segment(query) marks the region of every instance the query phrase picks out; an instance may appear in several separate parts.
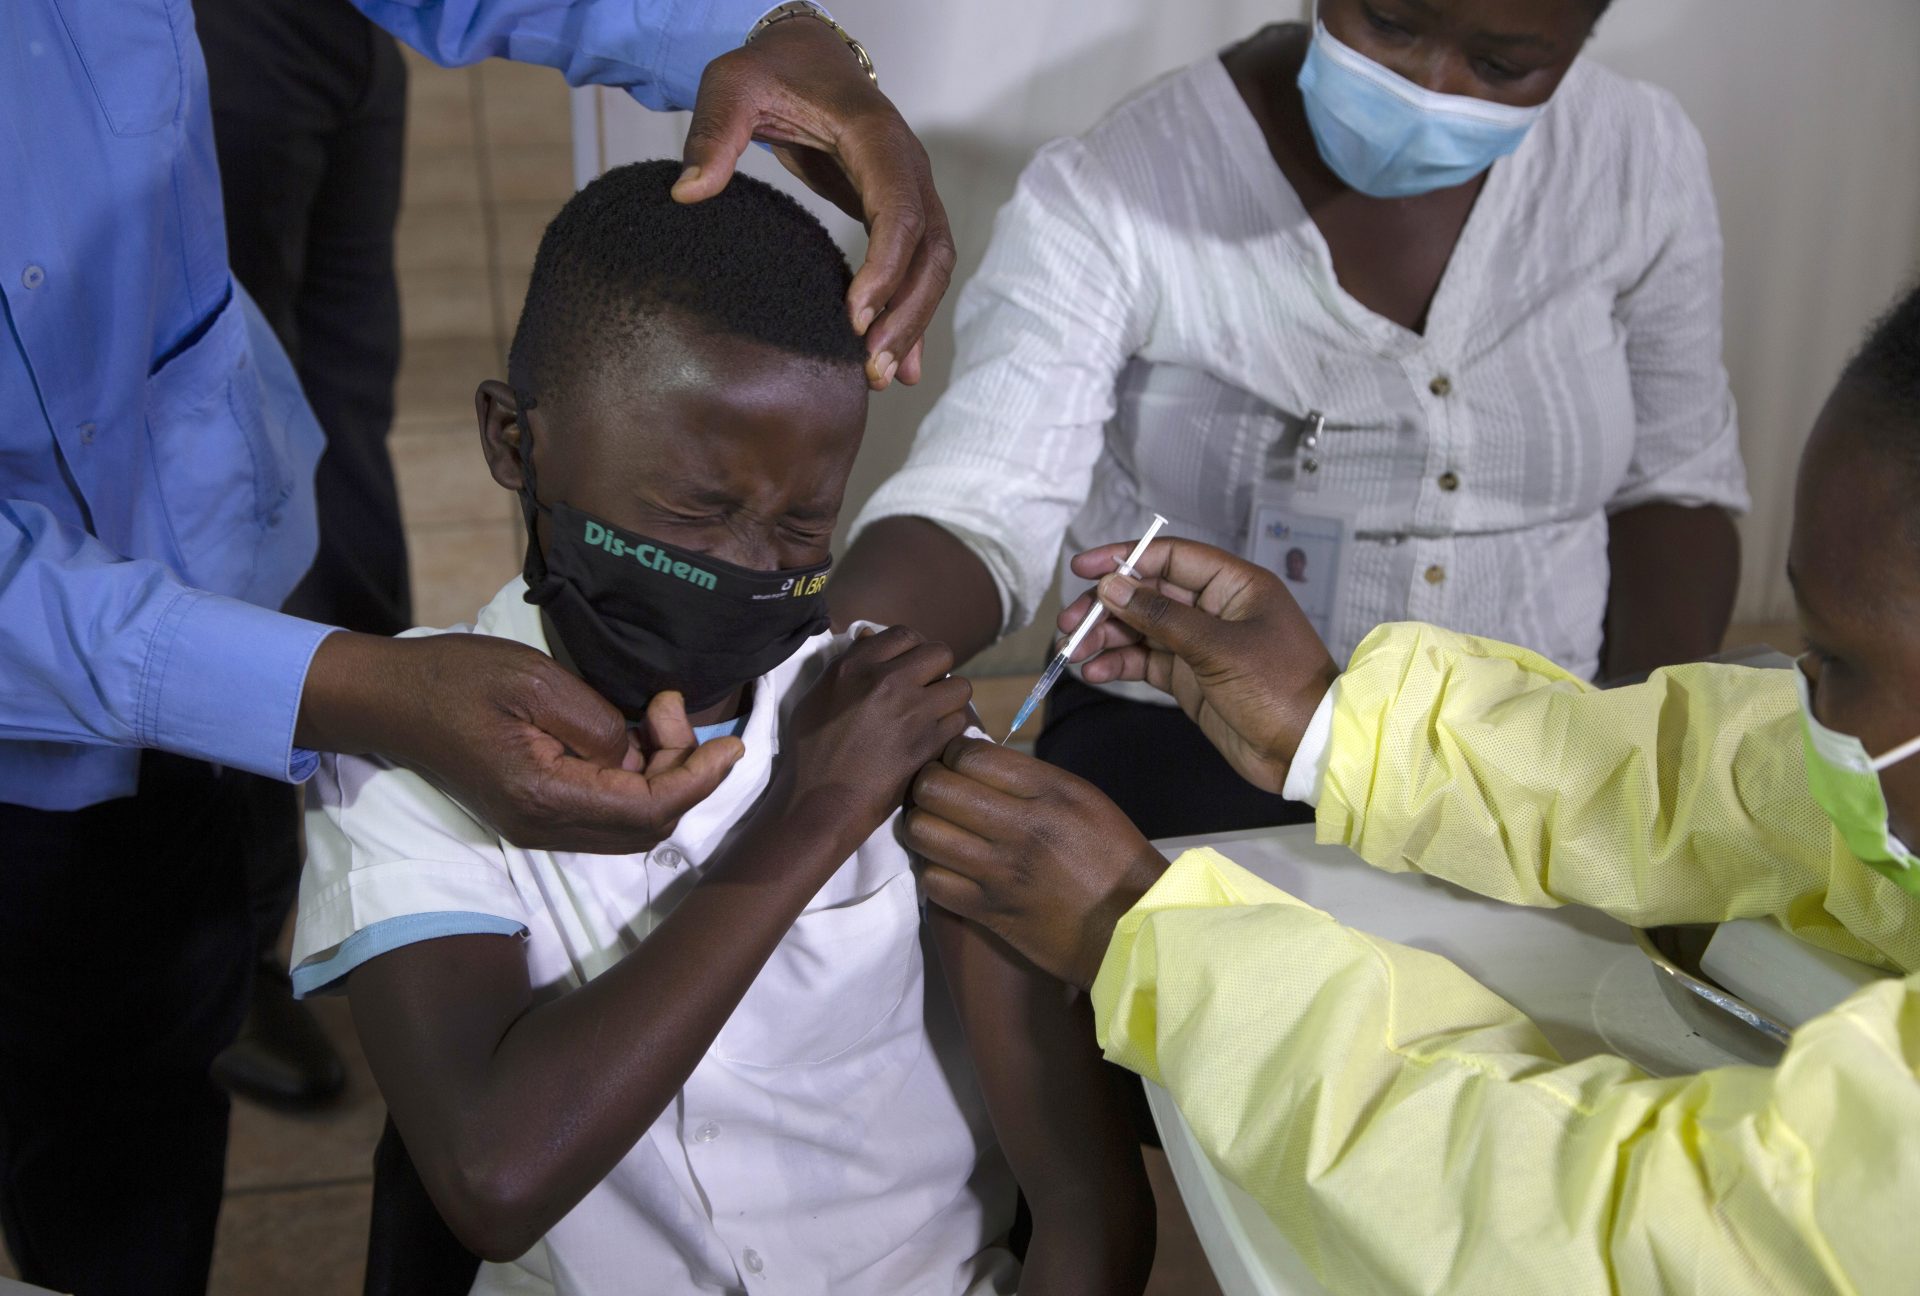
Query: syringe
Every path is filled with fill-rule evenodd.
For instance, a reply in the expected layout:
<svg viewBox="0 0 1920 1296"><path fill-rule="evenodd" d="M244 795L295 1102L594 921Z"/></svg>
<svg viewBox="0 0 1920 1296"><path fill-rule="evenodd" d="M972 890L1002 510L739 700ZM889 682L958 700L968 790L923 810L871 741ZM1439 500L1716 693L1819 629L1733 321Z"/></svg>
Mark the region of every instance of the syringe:
<svg viewBox="0 0 1920 1296"><path fill-rule="evenodd" d="M1106 614L1106 607L1096 599L1089 613L1053 658L1019 709L1004 742L1010 741L1057 682L1075 652L1087 636ZM1169 520L1155 513L1152 523L1118 570L1129 577L1136 576L1135 567L1149 545Z"/></svg>

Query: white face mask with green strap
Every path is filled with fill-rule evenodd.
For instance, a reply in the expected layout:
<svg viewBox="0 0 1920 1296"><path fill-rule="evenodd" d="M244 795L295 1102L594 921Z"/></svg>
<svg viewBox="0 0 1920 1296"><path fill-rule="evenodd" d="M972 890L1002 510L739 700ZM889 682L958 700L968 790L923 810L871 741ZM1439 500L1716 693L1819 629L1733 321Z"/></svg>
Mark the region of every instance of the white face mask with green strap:
<svg viewBox="0 0 1920 1296"><path fill-rule="evenodd" d="M1808 678L1797 660L1795 674L1803 717L1805 762L1811 794L1835 825L1845 843L1856 857L1912 894L1920 895L1920 859L1892 833L1879 772L1920 753L1920 736L1876 758L1869 756L1858 738L1828 729L1815 717Z"/></svg>

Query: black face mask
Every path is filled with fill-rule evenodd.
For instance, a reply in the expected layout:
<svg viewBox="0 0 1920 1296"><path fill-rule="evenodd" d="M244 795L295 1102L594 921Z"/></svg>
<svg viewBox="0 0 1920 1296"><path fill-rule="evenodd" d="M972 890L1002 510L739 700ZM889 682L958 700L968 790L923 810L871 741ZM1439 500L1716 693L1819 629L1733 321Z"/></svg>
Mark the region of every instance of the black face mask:
<svg viewBox="0 0 1920 1296"><path fill-rule="evenodd" d="M629 532L560 502L548 508L536 500L529 445L523 446L522 461L527 484L520 493L529 536L524 573L529 588L525 599L544 610L585 681L628 715L641 715L654 693L679 689L690 713L714 706L738 687L767 673L830 624L824 595L830 560L805 569L765 572L740 567ZM533 522L540 511L548 515L550 548L542 556Z"/></svg>

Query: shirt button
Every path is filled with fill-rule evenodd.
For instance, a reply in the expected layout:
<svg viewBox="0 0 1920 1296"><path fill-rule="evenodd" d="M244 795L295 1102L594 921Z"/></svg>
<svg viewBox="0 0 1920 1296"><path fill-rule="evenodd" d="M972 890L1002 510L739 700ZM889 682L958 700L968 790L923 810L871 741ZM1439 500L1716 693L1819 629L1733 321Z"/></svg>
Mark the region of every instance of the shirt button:
<svg viewBox="0 0 1920 1296"><path fill-rule="evenodd" d="M757 1275L763 1271L764 1265L761 1257L753 1248L746 1248L742 1254L742 1261L747 1270L751 1273Z"/></svg>
<svg viewBox="0 0 1920 1296"><path fill-rule="evenodd" d="M1430 584L1437 585L1445 579L1445 570L1443 566L1436 564L1428 567L1424 573L1424 579Z"/></svg>
<svg viewBox="0 0 1920 1296"><path fill-rule="evenodd" d="M77 429L81 442L89 445L93 443L97 432L97 425L90 421L79 424Z"/></svg>
<svg viewBox="0 0 1920 1296"><path fill-rule="evenodd" d="M1437 375L1430 381L1429 388L1432 394L1438 397L1445 397L1451 394L1452 388L1450 380L1446 375Z"/></svg>
<svg viewBox="0 0 1920 1296"><path fill-rule="evenodd" d="M656 853L657 861L668 868L679 868L686 862L684 855L672 848L663 848Z"/></svg>
<svg viewBox="0 0 1920 1296"><path fill-rule="evenodd" d="M1460 478L1455 472L1447 471L1440 475L1438 479L1438 486L1444 491L1451 492L1457 490L1460 484Z"/></svg>
<svg viewBox="0 0 1920 1296"><path fill-rule="evenodd" d="M695 1133L696 1142L704 1143L710 1143L718 1139L722 1129L716 1122L708 1121L698 1127Z"/></svg>
<svg viewBox="0 0 1920 1296"><path fill-rule="evenodd" d="M21 278L22 285L29 290L36 289L44 282L45 273L42 267L36 264L30 264L24 268Z"/></svg>

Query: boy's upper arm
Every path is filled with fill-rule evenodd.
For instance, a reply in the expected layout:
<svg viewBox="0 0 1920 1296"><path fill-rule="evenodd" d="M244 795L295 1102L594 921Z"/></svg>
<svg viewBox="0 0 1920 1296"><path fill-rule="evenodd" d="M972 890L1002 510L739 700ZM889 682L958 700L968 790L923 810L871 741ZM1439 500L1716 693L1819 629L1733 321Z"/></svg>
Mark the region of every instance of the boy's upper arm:
<svg viewBox="0 0 1920 1296"><path fill-rule="evenodd" d="M530 978L520 940L472 933L429 940L398 948L367 961L349 975L347 986L354 1022L376 1082L423 1171L430 1175L439 1163L438 1150L451 1145L454 1126L472 1107L462 1098L483 1080L490 1058L510 1026L532 1005Z"/></svg>
<svg viewBox="0 0 1920 1296"><path fill-rule="evenodd" d="M1022 1189L1040 1216L1051 1194L1078 1195L1099 1190L1098 1149L1112 1137L1128 1144L1127 1113L1113 1100L1112 1077L1096 1041L1087 998L1044 973L992 933L936 907L928 907L928 921L998 1139Z"/></svg>

